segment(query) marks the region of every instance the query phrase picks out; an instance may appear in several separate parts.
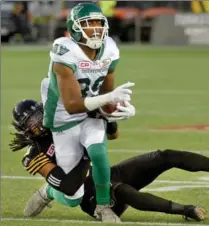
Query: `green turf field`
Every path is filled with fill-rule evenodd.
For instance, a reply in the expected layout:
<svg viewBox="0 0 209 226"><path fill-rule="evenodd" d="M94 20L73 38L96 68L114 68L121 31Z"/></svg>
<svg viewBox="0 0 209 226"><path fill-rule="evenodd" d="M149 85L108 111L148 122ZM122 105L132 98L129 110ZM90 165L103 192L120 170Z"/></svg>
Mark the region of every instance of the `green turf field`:
<svg viewBox="0 0 209 226"><path fill-rule="evenodd" d="M136 85L133 90L132 102L138 111L135 117L120 123L120 139L109 143L110 160L112 164L124 159L150 150L170 148L199 151L209 157L209 130L205 127L195 130L196 125L209 125L208 117L209 113L209 49L189 48L164 48L132 46L121 47L121 60L116 73L116 85L132 80ZM1 145L1 172L2 176L1 185L2 226L9 226L53 226L57 225L66 226L84 225L89 226L94 222L83 222L93 220L78 209L69 209L54 202L52 208L45 211L38 217L32 221L27 219L22 219L25 202L44 181L29 176L23 169L20 162L23 152L11 153L7 145L12 137L8 134L12 132L11 125L11 110L16 102L25 98L31 98L40 99L39 88L42 78L47 75L49 59L49 54L47 48L18 47L2 47L2 62L1 111L2 115L1 128L2 140ZM209 210L209 173L189 173L178 170L173 170L164 174L146 190L163 197L187 204L199 204ZM126 225L137 225L162 226L166 225L177 226L190 224L199 225L209 225L209 218L202 223L192 222L186 222L179 216L138 212L129 208L122 218ZM182 129L171 130L172 126L178 126ZM195 126L188 129L184 126Z"/></svg>

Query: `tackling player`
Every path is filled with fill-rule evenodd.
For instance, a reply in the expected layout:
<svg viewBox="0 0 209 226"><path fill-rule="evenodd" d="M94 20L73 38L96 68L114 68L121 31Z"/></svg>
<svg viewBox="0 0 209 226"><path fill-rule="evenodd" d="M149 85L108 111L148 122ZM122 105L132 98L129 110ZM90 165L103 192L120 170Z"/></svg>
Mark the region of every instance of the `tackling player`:
<svg viewBox="0 0 209 226"><path fill-rule="evenodd" d="M67 199L66 195L73 195L85 180L85 190L84 196L80 205L83 211L94 217L94 211L96 207L95 189L92 177L92 171L89 164L89 160L86 155L71 172L67 174L57 165L53 150L52 137L50 131L43 127L42 123L43 113L42 106L35 101L31 100L25 100L17 104L13 111L14 125L17 131L11 145L11 150L16 151L28 146L32 146L25 155L22 161L28 172L34 175L38 172L45 178L48 184L46 193L42 192L44 185L34 194L28 202L25 209L24 215L30 217L38 215L52 200L52 196L63 204L69 206L75 205ZM138 191L151 183L162 173L174 167L180 169L192 172L203 171L209 172L209 158L198 154L189 152L172 150L158 151L149 153L131 158L111 167L111 179L112 185L111 198L115 201L112 210L119 216L126 210L129 205L138 210L147 211L161 212L180 215L200 221L204 219L205 211L203 208L193 205L182 205L178 203L155 196L151 194ZM107 127L107 132L110 138L114 139L118 136L116 123L109 123ZM89 176L85 179L87 171L90 168ZM51 190L52 186L56 189Z"/></svg>
<svg viewBox="0 0 209 226"><path fill-rule="evenodd" d="M55 152L57 164L67 173L71 171L79 162L84 154L84 148L87 152L92 162L92 169L93 179L95 183L97 206L94 213L104 222L120 222L120 219L111 211L110 204L110 167L107 152L105 128L105 122L101 119L92 119L87 116L87 112L97 109L108 104L116 104L121 101L130 101L130 96L132 92L129 88L135 83L127 83L114 89L114 74L116 66L119 60L119 51L115 43L112 38L108 37L108 23L100 8L94 3L85 2L79 4L72 9L67 19L67 28L72 38L66 37L60 38L55 40L50 54L51 61L49 67L48 76L50 80L49 84L46 86L42 84L42 98L44 106L44 118L43 125L51 130L55 147ZM112 115L128 118L135 114L134 106L130 105L129 113L119 111ZM81 186L73 198L79 202L83 195L83 186Z"/></svg>

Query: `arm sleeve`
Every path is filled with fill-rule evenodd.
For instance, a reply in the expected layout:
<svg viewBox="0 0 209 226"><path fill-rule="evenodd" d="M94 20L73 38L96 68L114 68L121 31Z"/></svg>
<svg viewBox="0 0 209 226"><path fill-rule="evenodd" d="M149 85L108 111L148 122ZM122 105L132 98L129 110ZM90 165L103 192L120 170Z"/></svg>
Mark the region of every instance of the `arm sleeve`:
<svg viewBox="0 0 209 226"><path fill-rule="evenodd" d="M108 122L107 124L106 133L110 135L114 134L117 130L118 129L118 125L117 122L110 122L112 123Z"/></svg>
<svg viewBox="0 0 209 226"><path fill-rule="evenodd" d="M76 192L81 186L84 182L86 178L87 173L90 167L90 161L82 158L78 165L71 171L67 174L65 174L63 170L58 166L51 170L51 171L47 176L46 181L54 188L59 191L60 191L69 196L73 196Z"/></svg>

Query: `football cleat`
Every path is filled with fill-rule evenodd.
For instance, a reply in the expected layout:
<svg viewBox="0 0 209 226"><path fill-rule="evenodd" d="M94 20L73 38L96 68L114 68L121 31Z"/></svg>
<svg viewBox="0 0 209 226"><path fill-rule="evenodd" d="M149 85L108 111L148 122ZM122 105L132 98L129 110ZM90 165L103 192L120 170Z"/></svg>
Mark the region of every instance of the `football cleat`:
<svg viewBox="0 0 209 226"><path fill-rule="evenodd" d="M195 206L189 205L191 206L186 206L185 208L184 215L184 219L188 220L189 218L193 219L197 221L203 221L205 219L205 215L206 213L205 209L199 206Z"/></svg>
<svg viewBox="0 0 209 226"><path fill-rule="evenodd" d="M103 222L110 223L121 223L121 221L119 217L114 213L110 207L110 205L97 205L94 213L95 217Z"/></svg>
<svg viewBox="0 0 209 226"><path fill-rule="evenodd" d="M24 211L24 216L27 217L34 217L41 213L47 205L49 207L52 207L48 204L53 200L48 198L46 190L48 185L46 184L45 184L41 186L42 187L37 190L39 191L36 191L26 204Z"/></svg>

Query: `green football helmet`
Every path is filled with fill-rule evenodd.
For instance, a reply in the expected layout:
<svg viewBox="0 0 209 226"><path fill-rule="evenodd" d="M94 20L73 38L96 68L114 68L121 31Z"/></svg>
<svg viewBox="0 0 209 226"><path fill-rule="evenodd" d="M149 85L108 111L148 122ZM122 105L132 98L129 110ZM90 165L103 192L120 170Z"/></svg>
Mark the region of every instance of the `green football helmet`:
<svg viewBox="0 0 209 226"><path fill-rule="evenodd" d="M93 3L85 2L87 3L80 3L73 8L67 18L67 28L70 34L74 41L80 44L85 45L92 49L97 49L101 47L104 41L104 39L108 34L108 28L109 30L108 22L105 16L104 16L100 7ZM101 38L98 38L95 34L95 37L91 37L91 38L87 36L84 30L86 28L90 28L94 29L94 33L96 34L96 29L97 29L102 27L90 27L88 21L89 20L101 20L103 30ZM87 25L85 28L81 26L81 22L82 22L85 21ZM82 43L80 42L83 37L86 39L86 43Z"/></svg>

